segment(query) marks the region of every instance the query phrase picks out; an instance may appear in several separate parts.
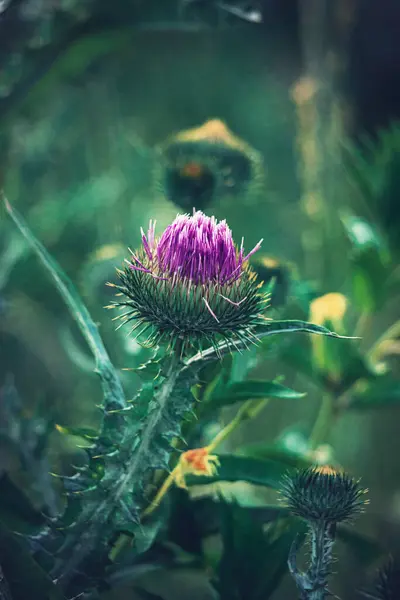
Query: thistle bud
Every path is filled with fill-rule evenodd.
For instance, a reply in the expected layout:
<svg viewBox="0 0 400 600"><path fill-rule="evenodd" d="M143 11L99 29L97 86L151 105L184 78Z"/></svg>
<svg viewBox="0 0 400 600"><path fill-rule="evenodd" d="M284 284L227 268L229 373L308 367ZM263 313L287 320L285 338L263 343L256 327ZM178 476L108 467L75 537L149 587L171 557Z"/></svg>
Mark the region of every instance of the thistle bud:
<svg viewBox="0 0 400 600"><path fill-rule="evenodd" d="M198 211L191 215L178 215L172 224L167 227L159 239L155 237L155 223L151 222L146 236L142 229L142 247L137 252L133 252L124 270L117 270L121 284L116 286L122 298L113 304L126 310L116 318L122 319L122 324L134 321L133 331L149 334L145 344L154 345L166 342L173 348L179 340L184 349L190 346L202 349L204 343L216 347L217 342L223 340L234 345L236 341L251 342L255 341L254 327L266 321L262 314L268 302L268 295L260 293L260 284L256 280L256 275L249 266L248 260L260 247L262 239L249 253L245 254L242 241L240 248L235 245L231 232L225 221L218 222L214 217L209 217Z"/></svg>
<svg viewBox="0 0 400 600"><path fill-rule="evenodd" d="M290 511L294 514L312 522L336 523L349 520L362 511L367 501L365 497L367 490L361 488L358 482L345 473L337 471L331 467L325 466L323 467L312 467L298 472L294 475L285 475L281 489L281 494Z"/></svg>

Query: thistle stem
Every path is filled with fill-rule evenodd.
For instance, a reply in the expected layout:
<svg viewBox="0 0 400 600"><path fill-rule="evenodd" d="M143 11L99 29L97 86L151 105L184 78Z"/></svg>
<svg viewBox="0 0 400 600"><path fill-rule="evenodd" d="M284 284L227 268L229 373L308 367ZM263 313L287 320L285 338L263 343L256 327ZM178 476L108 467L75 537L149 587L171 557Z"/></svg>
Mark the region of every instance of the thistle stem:
<svg viewBox="0 0 400 600"><path fill-rule="evenodd" d="M307 597L307 600L324 600L328 595L328 578L330 570L330 566L332 559L332 552L334 541L334 526L321 522L311 524L311 546L312 550L311 559L311 563L308 575L311 581L313 589Z"/></svg>
<svg viewBox="0 0 400 600"><path fill-rule="evenodd" d="M288 562L290 572L295 581L300 593L300 600L325 600L330 594L328 588L328 580L332 558L332 552L335 536L335 524L319 521L310 523L309 522L311 542L311 559L309 569L304 573L299 570L296 565L296 556L298 548L298 540L294 541L289 557Z"/></svg>

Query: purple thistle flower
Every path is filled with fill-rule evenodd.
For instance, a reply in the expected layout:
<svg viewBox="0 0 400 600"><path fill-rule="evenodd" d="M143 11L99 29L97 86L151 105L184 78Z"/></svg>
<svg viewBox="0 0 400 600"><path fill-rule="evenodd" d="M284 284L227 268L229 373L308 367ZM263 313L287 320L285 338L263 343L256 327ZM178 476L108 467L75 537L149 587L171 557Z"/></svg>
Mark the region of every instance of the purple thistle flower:
<svg viewBox="0 0 400 600"><path fill-rule="evenodd" d="M126 300L114 304L127 308L127 312L119 316L123 322L136 321L133 330L151 331L148 342L151 346L167 339L173 346L179 338L184 347L190 345L201 346L203 339L214 346L218 337L233 342L237 339L250 341L254 336L251 329L263 320L261 313L266 303L266 296L258 292L260 286L256 282L256 274L249 268L248 260L261 246L262 240L245 256L242 239L240 249L236 246L226 221L218 221L198 211L191 215L178 215L157 240L155 236L155 222L150 221L147 236L141 228L142 248L135 253L131 251L131 259L124 271L117 271L122 284L116 286Z"/></svg>
<svg viewBox="0 0 400 600"><path fill-rule="evenodd" d="M150 221L147 237L141 229L143 247L152 268L146 269L136 256L132 256L135 262L130 265L131 270L144 270L151 273L167 275L171 277L175 274L183 279L187 279L196 284L216 283L222 285L228 282L233 283L242 275L244 263L261 247L262 240L244 257L243 240L239 252L234 243L231 232L225 220L218 223L214 217L208 217L198 210L193 216L183 215L178 215L172 224L168 227L155 245L155 222Z"/></svg>

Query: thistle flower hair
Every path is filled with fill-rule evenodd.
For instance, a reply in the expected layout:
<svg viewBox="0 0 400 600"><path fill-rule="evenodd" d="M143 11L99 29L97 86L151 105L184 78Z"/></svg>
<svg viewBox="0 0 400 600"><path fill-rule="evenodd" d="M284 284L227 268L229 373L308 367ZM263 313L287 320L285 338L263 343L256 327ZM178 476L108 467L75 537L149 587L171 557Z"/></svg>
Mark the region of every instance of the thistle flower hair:
<svg viewBox="0 0 400 600"><path fill-rule="evenodd" d="M146 236L142 229L142 248L135 252L131 251L131 256L124 270L117 270L120 284L115 286L119 291L121 299L112 305L125 308L125 312L117 317L122 320L122 324L134 321L132 331L148 332L147 345L155 345L166 341L173 348L179 340L182 347L194 346L201 349L204 343L215 347L218 341L223 340L234 345L239 341L245 344L256 340L254 327L266 321L262 314L268 302L267 294L261 294L255 275L247 261L260 247L262 240L249 252L245 254L242 240L240 248L235 245L231 231L225 221L220 222L197 211L191 215L178 215L157 240L155 236L155 223L151 222Z"/></svg>
<svg viewBox="0 0 400 600"><path fill-rule="evenodd" d="M330 467L313 467L299 471L293 475L286 475L283 480L281 490L282 497L291 512L311 522L322 521L326 523L336 523L348 520L360 513L367 502L365 498L366 490L361 488L358 482L345 473L337 471Z"/></svg>

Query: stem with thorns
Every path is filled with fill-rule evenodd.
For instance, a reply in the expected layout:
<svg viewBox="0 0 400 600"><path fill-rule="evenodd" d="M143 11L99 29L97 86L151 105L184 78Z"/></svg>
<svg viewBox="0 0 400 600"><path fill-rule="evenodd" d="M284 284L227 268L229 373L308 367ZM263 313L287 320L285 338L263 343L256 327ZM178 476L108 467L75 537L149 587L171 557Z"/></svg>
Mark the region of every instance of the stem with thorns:
<svg viewBox="0 0 400 600"><path fill-rule="evenodd" d="M311 555L310 566L306 572L301 572L298 568L296 562L296 557L299 546L297 538L293 543L288 560L289 571L294 579L300 592L300 600L326 600L330 594L328 587L328 579L330 572L330 567L332 560L332 551L335 539L335 533L336 525L333 523L327 523L324 521L309 522L311 543Z"/></svg>

